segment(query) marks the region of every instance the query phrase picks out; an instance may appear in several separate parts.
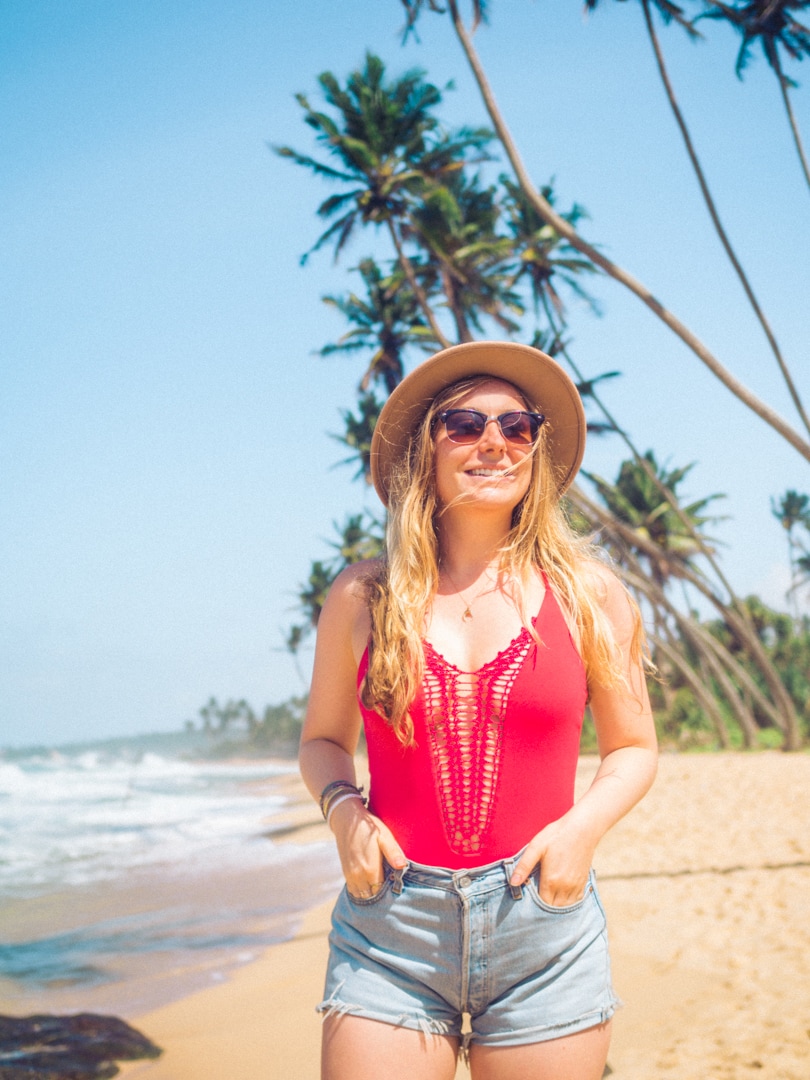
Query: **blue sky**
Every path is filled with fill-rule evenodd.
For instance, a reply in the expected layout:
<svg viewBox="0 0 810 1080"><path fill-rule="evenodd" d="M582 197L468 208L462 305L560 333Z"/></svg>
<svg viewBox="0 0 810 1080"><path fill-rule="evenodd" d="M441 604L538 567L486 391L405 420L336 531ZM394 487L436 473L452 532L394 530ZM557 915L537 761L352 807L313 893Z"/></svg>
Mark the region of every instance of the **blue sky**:
<svg viewBox="0 0 810 1080"><path fill-rule="evenodd" d="M373 237L359 237L336 268L327 252L298 265L319 232L314 210L329 187L270 153L269 143L313 149L293 94L317 96L316 76L327 68L343 78L373 48L395 74L419 65L438 86L454 81L443 114L451 125L486 121L448 22L434 15L423 19L419 42L400 43L401 12L397 0L240 0L70 0L12 0L0 8L0 106L5 143L0 168L0 374L1 534L0 746L178 728L210 695L246 697L257 707L303 691L302 677L281 645L311 558L327 556L333 521L374 501L338 466L339 410L352 404L362 360L322 359L313 353L344 329L319 297L351 285L350 268L373 248ZM560 206L581 202L591 214L585 233L650 286L753 390L797 424L762 336L714 239L660 88L637 4L608 4L586 19L579 4L497 0L477 44L528 167L539 183L554 177ZM588 375L620 369L604 396L638 443L674 465L695 461L685 494L724 492L723 563L736 588L778 603L786 585L786 549L768 501L789 487L809 491L807 462L725 391L641 305L608 281L599 281L603 318L572 310L573 351ZM729 31L708 25L706 42L693 46L674 27L662 33L674 80L725 221L807 400L810 206L771 73L758 56L740 83L732 73L737 44ZM612 478L623 453L615 440L591 440L586 467ZM807 89L794 94L799 123L810 140Z"/></svg>

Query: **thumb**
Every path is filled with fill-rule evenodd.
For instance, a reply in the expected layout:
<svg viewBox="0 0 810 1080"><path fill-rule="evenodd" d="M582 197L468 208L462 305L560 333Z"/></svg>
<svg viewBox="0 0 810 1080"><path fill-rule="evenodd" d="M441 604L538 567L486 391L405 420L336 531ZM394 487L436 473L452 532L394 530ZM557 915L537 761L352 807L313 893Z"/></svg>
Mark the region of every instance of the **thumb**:
<svg viewBox="0 0 810 1080"><path fill-rule="evenodd" d="M408 861L399 845L391 832L386 828L381 831L379 842L381 852L387 863L394 869L403 869L408 865Z"/></svg>
<svg viewBox="0 0 810 1080"><path fill-rule="evenodd" d="M541 833L526 848L515 865L509 882L510 886L522 886L540 861L545 850L545 846L541 839Z"/></svg>

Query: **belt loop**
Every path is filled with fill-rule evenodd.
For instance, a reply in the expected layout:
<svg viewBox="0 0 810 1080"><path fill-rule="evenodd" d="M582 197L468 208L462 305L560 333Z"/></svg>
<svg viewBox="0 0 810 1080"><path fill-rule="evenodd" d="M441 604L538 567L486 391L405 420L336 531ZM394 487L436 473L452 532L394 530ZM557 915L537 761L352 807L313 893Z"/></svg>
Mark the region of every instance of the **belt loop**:
<svg viewBox="0 0 810 1080"><path fill-rule="evenodd" d="M401 868L392 869L392 878L393 884L392 889L394 894L398 895L401 894L403 887L403 878L405 873L409 868L409 864L406 864L406 866Z"/></svg>
<svg viewBox="0 0 810 1080"><path fill-rule="evenodd" d="M512 859L504 860L503 865L507 883L509 887L513 900L523 900L523 887L520 885L512 885L510 881L518 857Z"/></svg>

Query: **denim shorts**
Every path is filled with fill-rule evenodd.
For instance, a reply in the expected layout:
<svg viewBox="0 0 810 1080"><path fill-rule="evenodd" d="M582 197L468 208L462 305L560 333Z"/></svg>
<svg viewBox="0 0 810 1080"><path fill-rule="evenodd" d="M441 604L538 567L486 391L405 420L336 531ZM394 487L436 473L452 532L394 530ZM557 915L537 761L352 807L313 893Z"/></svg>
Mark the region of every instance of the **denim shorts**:
<svg viewBox="0 0 810 1080"><path fill-rule="evenodd" d="M317 1011L327 1014L351 1014L433 1034L460 1037L466 1049L468 1042L506 1047L543 1041L578 1032L608 1021L619 1003L612 989L605 917L592 872L583 899L567 907L551 907L540 898L536 871L521 888L508 885L517 857L477 868L456 871L410 863L403 871L386 868L385 885L370 899L356 899L343 889L333 913L325 994ZM469 1027L461 1032L465 1014L469 1015Z"/></svg>

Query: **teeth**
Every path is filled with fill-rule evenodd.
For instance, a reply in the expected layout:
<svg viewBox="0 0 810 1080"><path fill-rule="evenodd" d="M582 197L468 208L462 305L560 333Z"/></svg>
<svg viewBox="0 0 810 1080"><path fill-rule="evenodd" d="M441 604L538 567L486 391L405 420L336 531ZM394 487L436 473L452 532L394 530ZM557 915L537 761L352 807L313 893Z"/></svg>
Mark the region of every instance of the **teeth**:
<svg viewBox="0 0 810 1080"><path fill-rule="evenodd" d="M501 476L505 474L505 470L499 469L476 469L474 470L469 470L470 475L490 477L495 476Z"/></svg>

